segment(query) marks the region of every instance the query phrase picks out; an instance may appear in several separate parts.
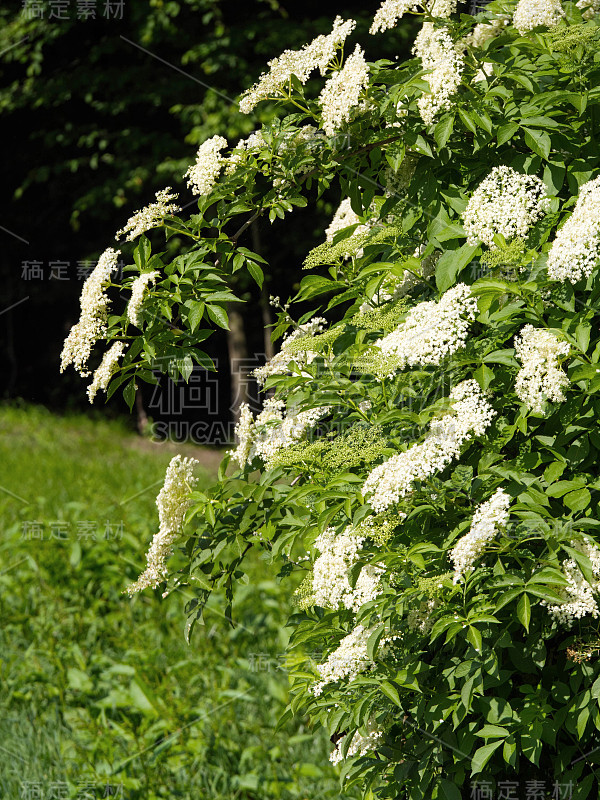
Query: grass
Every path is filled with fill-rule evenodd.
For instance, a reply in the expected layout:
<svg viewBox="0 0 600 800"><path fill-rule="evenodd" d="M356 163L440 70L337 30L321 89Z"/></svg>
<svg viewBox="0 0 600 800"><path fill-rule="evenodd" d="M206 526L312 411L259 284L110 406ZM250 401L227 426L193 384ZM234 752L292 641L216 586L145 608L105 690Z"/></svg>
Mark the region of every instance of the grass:
<svg viewBox="0 0 600 800"><path fill-rule="evenodd" d="M155 498L175 447L150 444L129 432L122 424L78 416L56 417L40 407L0 406L0 687L0 796L6 799L123 797L132 800L185 798L219 800L314 800L345 797L327 760L330 745L322 734L308 730L301 719L274 730L287 701L287 679L279 667L288 602L279 585L256 572L256 580L240 590L237 607L239 624L232 629L214 602L207 623L187 646L183 634L185 597L178 592L163 600L159 591L147 591L130 601L122 591L143 569L145 552L156 526ZM199 486L210 481L216 456L198 448L196 454L202 463Z"/></svg>

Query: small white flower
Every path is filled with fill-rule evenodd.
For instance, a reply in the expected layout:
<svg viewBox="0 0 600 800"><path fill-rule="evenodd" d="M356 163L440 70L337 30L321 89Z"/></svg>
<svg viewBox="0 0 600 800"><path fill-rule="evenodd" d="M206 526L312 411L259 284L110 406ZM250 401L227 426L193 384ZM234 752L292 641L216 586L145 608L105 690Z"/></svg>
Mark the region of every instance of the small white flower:
<svg viewBox="0 0 600 800"><path fill-rule="evenodd" d="M464 61L463 54L459 53L446 27L437 28L430 22L425 22L415 40L412 52L421 59L423 68L431 71L423 77L429 84L431 93L423 95L418 99L417 103L423 122L428 125L433 123L437 114L452 107L452 99L459 87L464 67Z"/></svg>
<svg viewBox="0 0 600 800"><path fill-rule="evenodd" d="M364 536L357 535L351 525L337 535L334 528L328 528L315 540L315 547L320 553L313 564L313 595L310 599L311 603L326 608L346 608L358 611L361 606L376 598L381 593L380 578L384 571L381 567L367 565L362 568L354 587L351 587L349 580L349 571L359 558L359 552L365 540Z"/></svg>
<svg viewBox="0 0 600 800"><path fill-rule="evenodd" d="M217 135L210 138L201 145L198 150L195 164L188 169L184 176L188 178L188 185L196 195L208 195L214 186L222 168L226 162L226 158L222 156L220 151L227 147L227 140Z"/></svg>
<svg viewBox="0 0 600 800"><path fill-rule="evenodd" d="M178 195L173 193L171 187L168 187L156 193L156 202L148 205L143 209L137 212L129 219L124 228L118 231L115 238L119 238L126 234L126 241L132 241L139 236L149 230L158 226L163 221L164 217L170 214L174 214L181 210L179 206L172 202L178 198Z"/></svg>
<svg viewBox="0 0 600 800"><path fill-rule="evenodd" d="M278 57L268 62L269 71L261 76L256 84L244 93L238 107L242 113L249 113L261 100L281 96L288 85L293 75L304 85L312 71L318 68L323 76L337 51L357 24L352 19L344 21L339 15L335 20L331 34L316 37L313 41L297 51L286 50Z"/></svg>
<svg viewBox="0 0 600 800"><path fill-rule="evenodd" d="M567 628L571 628L575 621L586 616L598 618L600 614L596 599L600 592L600 550L594 542L590 540L584 542L570 542L572 546L588 557L591 563L594 579L591 584L585 579L574 559L569 559L562 564L563 573L567 581L567 585L558 587L556 592L564 599L562 604L552 605L543 600L541 604L546 606L549 613L557 622Z"/></svg>
<svg viewBox="0 0 600 800"><path fill-rule="evenodd" d="M592 19L596 14L600 12L600 0L578 0L576 5L578 9L582 10L582 15L583 19L588 20Z"/></svg>
<svg viewBox="0 0 600 800"><path fill-rule="evenodd" d="M357 731L353 735L347 750L346 758L350 758L356 756L363 756L376 749L383 737L383 731L379 730L374 717L371 717L364 727L364 734ZM346 734L338 740L335 748L330 755L329 759L333 765L339 764L344 758L341 751L342 746L346 739Z"/></svg>
<svg viewBox="0 0 600 800"><path fill-rule="evenodd" d="M131 286L131 296L127 308L127 315L130 322L140 328L140 313L145 295L149 285L154 284L161 274L157 271L143 272L134 280Z"/></svg>
<svg viewBox="0 0 600 800"><path fill-rule="evenodd" d="M468 243L475 244L481 241L491 248L495 248L494 235L501 234L506 240L516 237L524 238L531 227L547 210L550 202L543 182L537 177L519 173L507 166L500 166L494 168L473 193L463 214L463 220Z"/></svg>
<svg viewBox="0 0 600 800"><path fill-rule="evenodd" d="M469 532L461 538L450 552L449 557L454 566L454 575L453 582L457 585L474 566L474 562L483 554L486 544L495 537L498 530L508 522L510 498L503 489L499 488L490 499L481 504L476 511L473 517Z"/></svg>
<svg viewBox="0 0 600 800"><path fill-rule="evenodd" d="M310 338L323 330L327 320L318 316L303 324L285 337L282 343L280 351L273 356L266 364L253 370L252 374L262 387L269 376L276 375L283 375L289 372L289 364L293 361L300 367L311 363L318 354L310 349ZM292 354L285 349L292 343L305 338L307 342L306 349Z"/></svg>
<svg viewBox="0 0 600 800"><path fill-rule="evenodd" d="M370 495L369 503L376 512L384 511L412 491L414 483L441 471L460 455L461 447L474 436L482 436L496 413L485 399L478 383L473 380L467 380L458 384L451 392L452 410L431 422L425 440L394 456L374 469L363 484L362 495Z"/></svg>
<svg viewBox="0 0 600 800"><path fill-rule="evenodd" d="M337 649L332 652L324 663L316 666L321 678L321 680L312 685L312 691L315 696L319 696L326 685L346 678L351 681L372 664L367 653L367 646L368 640L375 627L369 628L362 625L357 625L352 632L342 639Z"/></svg>
<svg viewBox="0 0 600 800"><path fill-rule="evenodd" d="M278 451L301 439L307 430L328 413L330 407L320 407L298 412L292 409L286 409L283 401L277 398L269 398L265 401L263 409L254 421L247 404L241 404L239 422L234 429L238 446L231 454L241 467L251 463L256 455L262 459L267 469Z"/></svg>
<svg viewBox="0 0 600 800"><path fill-rule="evenodd" d="M521 35L522 35L540 26L553 27L566 15L559 0L519 0L513 16L513 23Z"/></svg>
<svg viewBox="0 0 600 800"><path fill-rule="evenodd" d="M154 536L149 550L146 556L147 564L146 569L135 582L127 587L126 591L131 595L148 587L155 587L167 578L168 570L166 562L172 551L174 542L182 530L185 513L191 504L189 495L198 479L193 476L193 467L200 462L195 459L177 455L171 461L166 472L164 484L156 499L159 518L159 530Z"/></svg>
<svg viewBox="0 0 600 800"><path fill-rule="evenodd" d="M470 322L474 320L477 312L477 301L466 284L459 284L445 292L439 302L427 301L420 303L410 310L404 322L396 330L374 343L385 356L394 356L393 360L382 359L383 369L390 372L378 373L378 377L391 377L398 368L402 369L406 366L424 365L429 364L438 365L445 356L453 354L465 346Z"/></svg>
<svg viewBox="0 0 600 800"><path fill-rule="evenodd" d="M364 52L357 44L355 50L346 60L342 69L334 74L326 83L319 97L319 101L322 111L323 129L327 135L332 135L346 122L350 122L351 110L358 105L361 93L366 89L368 82L369 68L364 58Z"/></svg>
<svg viewBox="0 0 600 800"><path fill-rule="evenodd" d="M97 369L94 374L92 383L88 386L87 391L88 398L91 404L100 389L106 392L111 378L117 368L118 362L126 350L126 346L121 342L115 342L104 355L100 365Z"/></svg>
<svg viewBox="0 0 600 800"><path fill-rule="evenodd" d="M600 254L600 176L582 185L573 213L557 233L548 256L548 274L553 280L564 281L569 280L573 285L584 277L588 278L597 265Z"/></svg>
<svg viewBox="0 0 600 800"><path fill-rule="evenodd" d="M84 377L90 374L87 364L92 349L96 342L105 336L107 329L107 323L109 300L105 292L106 287L118 266L117 262L120 252L109 247L101 256L96 266L83 285L80 300L81 313L79 322L73 326L64 343L61 355L61 373L70 363Z"/></svg>
<svg viewBox="0 0 600 800"><path fill-rule="evenodd" d="M535 412L542 413L545 399L555 402L563 402L565 398L564 389L571 383L559 364L559 356L567 356L571 350L568 343L560 340L552 333L544 329L536 329L531 325L525 325L521 331L520 336L515 338L515 348L517 357L523 365L516 378L515 389L518 398Z"/></svg>

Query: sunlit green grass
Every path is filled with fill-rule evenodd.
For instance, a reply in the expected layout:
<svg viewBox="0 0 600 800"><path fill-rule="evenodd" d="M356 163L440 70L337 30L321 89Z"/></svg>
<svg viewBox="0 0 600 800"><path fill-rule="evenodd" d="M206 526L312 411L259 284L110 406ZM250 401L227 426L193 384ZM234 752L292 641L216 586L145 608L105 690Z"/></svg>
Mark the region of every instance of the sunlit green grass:
<svg viewBox="0 0 600 800"><path fill-rule="evenodd" d="M260 576L240 593L237 610L239 624L232 628L222 617L217 602L188 647L183 636L185 597L179 592L163 600L159 591L147 591L130 601L122 591L144 567L144 555L157 523L155 498L174 450L143 441L117 422L91 421L84 417L56 417L39 408L2 407L0 419L0 796L14 800L21 797L105 797L108 789L130 800L265 798L345 798L327 761L328 742L296 721L275 735L275 725L287 701L287 681L279 666L288 603L277 583ZM198 469L199 486L211 480L210 469ZM198 449L197 457L214 466Z"/></svg>

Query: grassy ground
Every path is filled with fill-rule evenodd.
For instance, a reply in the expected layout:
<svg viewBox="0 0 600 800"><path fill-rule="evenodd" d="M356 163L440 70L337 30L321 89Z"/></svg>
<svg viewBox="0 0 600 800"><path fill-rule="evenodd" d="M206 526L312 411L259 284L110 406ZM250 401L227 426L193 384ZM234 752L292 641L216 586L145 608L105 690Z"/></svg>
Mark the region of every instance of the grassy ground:
<svg viewBox="0 0 600 800"><path fill-rule="evenodd" d="M287 601L277 584L260 576L240 596L238 606L240 625L232 629L223 619L215 603L206 626L187 646L183 634L183 595L175 594L165 600L149 591L131 601L121 591L144 567L144 554L156 526L155 500L167 464L177 448L147 443L118 424L78 417L58 418L39 408L0 407L0 796L4 798L96 798L113 796L137 800L184 798L196 800L344 798L326 758L330 747L322 735L307 730L300 719L275 735L276 720L286 704L287 682L279 666ZM209 482L216 461L214 452L198 451L205 468L199 484Z"/></svg>

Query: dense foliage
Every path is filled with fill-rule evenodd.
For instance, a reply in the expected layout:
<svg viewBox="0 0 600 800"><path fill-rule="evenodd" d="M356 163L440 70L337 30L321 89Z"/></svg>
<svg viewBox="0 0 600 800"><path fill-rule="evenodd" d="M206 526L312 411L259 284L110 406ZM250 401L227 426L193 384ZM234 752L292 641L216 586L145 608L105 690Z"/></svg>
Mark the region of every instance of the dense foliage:
<svg viewBox="0 0 600 800"><path fill-rule="evenodd" d="M225 326L229 276L246 269L260 285L268 265L237 242L241 232L261 214L275 221L335 185L343 201L322 245L308 253L297 302L311 306L297 321L280 301L276 337L288 332L278 356L258 373L268 395L257 419L246 408L239 422L235 472L224 463L214 489L191 494L193 531L184 541L187 566L173 578L197 593L188 606L191 629L216 587L232 598L249 552L259 549L297 596L287 663L293 686L289 715L301 711L328 728L344 778L379 797L460 798L471 796L476 780L493 792L512 780L518 795L592 797L597 790L600 672L597 666L600 575L596 414L600 349L598 318L600 229L598 21L595 6L549 1L494 2L474 18L439 0L424 8L413 61L366 63L359 45L344 62L339 51L353 27L337 19L331 34L269 64L271 69L241 101L247 111L262 98L280 97L289 113L222 156L227 143L217 136L202 145L189 179L199 197L198 211L188 219L145 211L144 223L189 237L189 254L166 264L143 234L134 251L133 276L153 269L157 288L144 295L142 323L132 329L130 314L107 318L104 336L129 349L105 363L109 392L147 376L149 360L164 356L185 376L213 322ZM385 1L371 31L382 32L419 3ZM328 80L317 100L305 80L318 65ZM170 527L162 555L167 557L177 525Z"/></svg>

